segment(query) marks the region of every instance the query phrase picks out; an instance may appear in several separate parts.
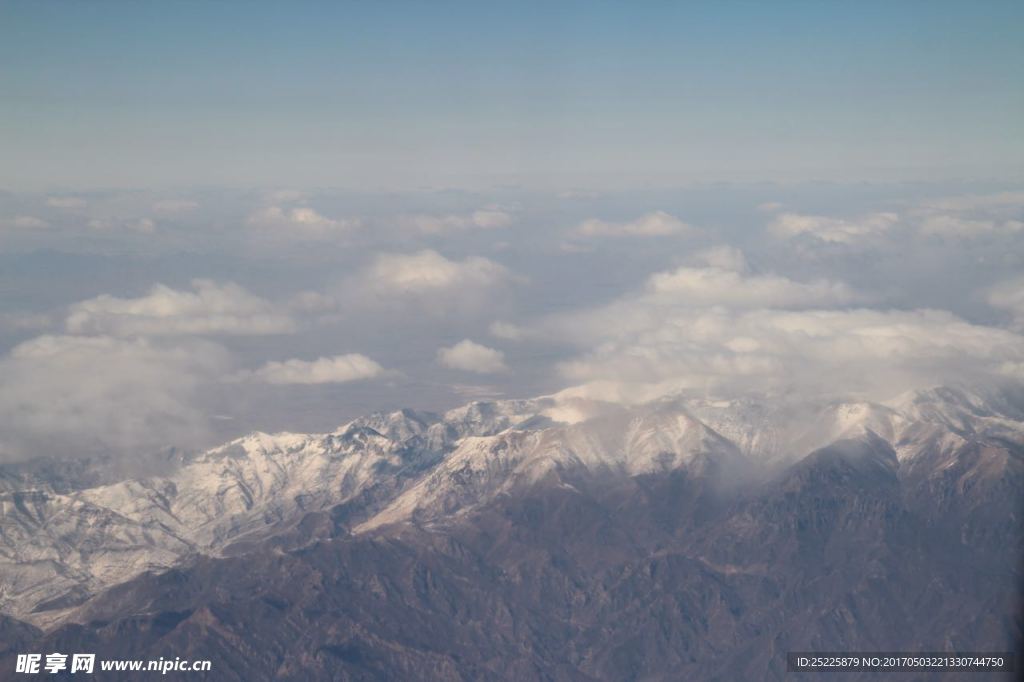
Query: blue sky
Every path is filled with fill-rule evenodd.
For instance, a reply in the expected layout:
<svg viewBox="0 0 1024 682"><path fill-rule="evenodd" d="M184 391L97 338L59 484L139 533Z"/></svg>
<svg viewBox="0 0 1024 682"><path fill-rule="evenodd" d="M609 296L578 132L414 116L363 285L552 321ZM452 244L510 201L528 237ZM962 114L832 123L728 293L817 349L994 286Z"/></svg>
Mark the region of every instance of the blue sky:
<svg viewBox="0 0 1024 682"><path fill-rule="evenodd" d="M422 186L668 185L696 180L815 180L998 178L1021 175L1024 146L1024 41L1018 40L1024 9L1020 2L514 3L5 2L0 7L0 187L19 189L220 185L290 185L395 189Z"/></svg>

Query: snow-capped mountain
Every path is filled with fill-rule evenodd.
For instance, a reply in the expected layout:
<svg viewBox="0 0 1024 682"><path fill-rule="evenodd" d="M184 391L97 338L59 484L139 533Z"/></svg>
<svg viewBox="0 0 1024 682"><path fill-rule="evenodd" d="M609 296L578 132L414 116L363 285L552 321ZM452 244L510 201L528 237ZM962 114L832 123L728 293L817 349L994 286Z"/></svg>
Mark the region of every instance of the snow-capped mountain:
<svg viewBox="0 0 1024 682"><path fill-rule="evenodd" d="M440 415L405 411L361 417L329 434L253 433L189 459L167 474L71 488L46 482L46 478L6 475L0 498L0 612L47 627L73 616L76 607L98 592L147 571L165 569L200 555L221 556L295 527L308 514L348 504L351 533L379 533L396 524L410 522L423 526L451 524L489 502L540 485L574 486L595 479L653 476L672 471L740 477L790 464L835 443L870 439L872 452L892 452L890 465L897 474L924 480L948 471L969 451L976 453L959 476L976 477L1010 462L1010 450L1024 446L1024 412L1019 401L1002 393L989 396L946 388L913 393L886 404L857 401L807 402L785 396L718 400L675 397L632 407L550 396L536 399L472 403Z"/></svg>

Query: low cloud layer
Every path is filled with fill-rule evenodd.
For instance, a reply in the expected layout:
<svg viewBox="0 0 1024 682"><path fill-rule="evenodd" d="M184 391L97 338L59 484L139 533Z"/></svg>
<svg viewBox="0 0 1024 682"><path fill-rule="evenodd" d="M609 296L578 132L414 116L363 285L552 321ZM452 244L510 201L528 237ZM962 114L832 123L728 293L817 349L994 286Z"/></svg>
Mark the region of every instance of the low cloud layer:
<svg viewBox="0 0 1024 682"><path fill-rule="evenodd" d="M825 280L802 282L772 274L752 274L741 251L722 245L697 254L696 259L710 267L682 267L650 276L642 291L592 309L549 318L539 323L539 328L582 349L577 356L559 365L566 380L602 386L601 391L645 397L682 389L723 392L798 390L814 393L860 392L878 397L911 388L947 382L1012 379L1024 358L1024 338L1010 330L978 325L941 310L883 310L849 306L867 300L844 283ZM1011 280L989 291L989 304L1009 311L1017 321L1024 310L1021 280Z"/></svg>
<svg viewBox="0 0 1024 682"><path fill-rule="evenodd" d="M677 303L690 306L772 307L785 306L813 306L850 303L858 298L844 283L822 280L800 282L772 274L755 275L746 272L745 260L740 252L719 249L705 253L704 257L720 264L712 267L681 267L674 270L651 275L647 282L648 295L641 302L670 305Z"/></svg>
<svg viewBox="0 0 1024 682"><path fill-rule="evenodd" d="M292 359L284 361L272 361L253 371L240 374L243 379L278 385L287 384L319 384L342 383L378 377L384 373L384 368L372 359L360 354L345 354L331 357L322 357L312 361L306 361L299 359Z"/></svg>
<svg viewBox="0 0 1024 682"><path fill-rule="evenodd" d="M324 429L367 411L407 406L440 411L472 397L523 397L562 391L612 400L637 401L680 390L720 396L797 391L809 397L856 394L876 398L943 383L1024 382L1024 194L1014 188L860 187L775 187L702 187L629 193L506 189L489 192L424 191L403 195L328 191L0 194L0 293L0 395L0 458L103 453L130 457L167 446L209 445L250 428Z"/></svg>
<svg viewBox="0 0 1024 682"><path fill-rule="evenodd" d="M481 208L466 214L418 214L405 217L402 222L421 232L428 234L439 234L478 229L483 230L488 230L507 227L513 223L513 215L508 211L497 207Z"/></svg>
<svg viewBox="0 0 1024 682"><path fill-rule="evenodd" d="M594 218L589 219L580 224L576 231L579 236L586 237L654 237L674 235L693 229L680 219L666 212L660 210L645 214L633 220L625 222L611 222Z"/></svg>
<svg viewBox="0 0 1024 682"><path fill-rule="evenodd" d="M159 284L154 286L147 295L137 298L122 298L104 295L72 305L66 322L67 331L76 334L109 334L118 336L189 335L221 334L234 335L257 335L291 333L297 326L287 314L268 301L252 294L236 284L197 279L192 282L193 291L178 290Z"/></svg>
<svg viewBox="0 0 1024 682"><path fill-rule="evenodd" d="M274 205L257 210L248 217L247 224L255 228L280 233L274 236L289 236L293 238L303 238L326 239L338 234L348 232L359 227L362 223L357 219L332 219L307 206L285 207Z"/></svg>
<svg viewBox="0 0 1024 682"><path fill-rule="evenodd" d="M774 218L769 227L769 231L777 237L785 239L803 236L827 242L847 244L879 236L891 229L898 223L899 217L896 213L886 212L871 214L854 219L846 219L794 213L783 213Z"/></svg>
<svg viewBox="0 0 1024 682"><path fill-rule="evenodd" d="M508 371L505 361L504 354L500 351L466 339L450 347L444 347L438 350L437 357L438 362L447 368L477 373L486 374L502 373Z"/></svg>
<svg viewBox="0 0 1024 682"><path fill-rule="evenodd" d="M991 288L987 294L987 300L990 305L996 308L1007 312L1012 318L1011 324L1019 331L1024 331L1024 277L1020 277L1001 282Z"/></svg>
<svg viewBox="0 0 1024 682"><path fill-rule="evenodd" d="M0 362L0 399L0 454L20 458L44 454L63 454L67 456L124 454L139 457L170 445L187 446L203 442L208 417L197 403L198 391L208 376L221 374L231 364L223 349L214 344L198 341L167 343L145 339L45 335L17 345Z"/></svg>
<svg viewBox="0 0 1024 682"><path fill-rule="evenodd" d="M387 253L378 255L353 283L359 289L378 297L433 297L451 295L459 298L473 295L509 281L512 275L507 268L486 257L473 256L460 260L447 258L434 250L422 250L414 253L404 254Z"/></svg>

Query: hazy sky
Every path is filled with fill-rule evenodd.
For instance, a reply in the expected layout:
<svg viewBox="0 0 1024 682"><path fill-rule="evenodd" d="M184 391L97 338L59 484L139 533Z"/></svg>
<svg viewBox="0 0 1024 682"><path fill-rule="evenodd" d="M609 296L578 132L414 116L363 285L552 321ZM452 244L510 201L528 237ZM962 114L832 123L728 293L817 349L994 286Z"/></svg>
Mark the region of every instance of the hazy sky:
<svg viewBox="0 0 1024 682"><path fill-rule="evenodd" d="M392 189L425 186L487 187L496 184L599 184L607 188L697 180L907 180L1021 177L1024 146L1024 42L1020 38L1024 7L1020 2L451 2L8 2L0 5L0 185L11 188L293 185Z"/></svg>
<svg viewBox="0 0 1024 682"><path fill-rule="evenodd" d="M410 407L440 411L472 399L549 394L631 403L679 391L727 397L742 394L852 395L875 400L942 383L994 386L1024 381L1024 75L1023 6L1020 2L780 3L268 3L0 2L0 460L103 453L134 456L170 445L200 447L255 429L328 430L369 411Z"/></svg>

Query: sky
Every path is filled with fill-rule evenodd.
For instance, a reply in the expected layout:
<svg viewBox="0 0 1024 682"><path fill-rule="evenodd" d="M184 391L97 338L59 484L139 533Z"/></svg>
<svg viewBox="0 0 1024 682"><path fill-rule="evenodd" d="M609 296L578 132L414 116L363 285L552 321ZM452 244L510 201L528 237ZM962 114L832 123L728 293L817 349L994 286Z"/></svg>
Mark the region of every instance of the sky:
<svg viewBox="0 0 1024 682"><path fill-rule="evenodd" d="M811 3L267 3L0 2L0 462L83 456L142 459L169 447L201 449L253 430L328 431L361 414L405 407L439 412L472 400L556 395L567 401L642 402L678 392L717 397L792 395L889 400L907 391L949 383L987 389L1024 383L1024 46L1018 38L1024 6L1001 2Z"/></svg>
<svg viewBox="0 0 1024 682"><path fill-rule="evenodd" d="M1002 179L1021 176L1024 49L1018 36L1024 13L1020 2L528 2L299 2L14 2L0 5L0 147L5 151L0 186L20 189L197 186L312 186L386 190L457 186L583 184L617 188L689 181Z"/></svg>

